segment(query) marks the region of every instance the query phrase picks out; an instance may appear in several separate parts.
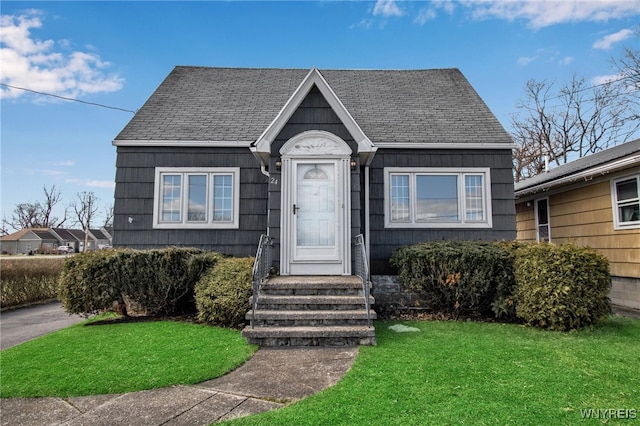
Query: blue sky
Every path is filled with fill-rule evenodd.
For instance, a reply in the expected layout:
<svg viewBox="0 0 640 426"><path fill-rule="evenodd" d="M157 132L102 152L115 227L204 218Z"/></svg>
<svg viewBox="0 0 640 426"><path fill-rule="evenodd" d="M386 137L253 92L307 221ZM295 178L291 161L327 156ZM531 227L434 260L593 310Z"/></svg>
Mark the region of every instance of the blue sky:
<svg viewBox="0 0 640 426"><path fill-rule="evenodd" d="M568 82L575 73L595 85L615 73L609 61L626 47L639 48L640 39L632 32L640 22L640 2L636 0L608 1L483 1L384 1L184 2L113 1L109 2L2 1L0 38L1 176L1 203L3 216L9 217L17 203L43 201L43 185L57 187L66 206L81 191L93 191L105 206L113 203L116 149L110 144L132 116L131 112L89 104L98 104L134 111L140 107L175 65L234 67L271 67L359 69L408 69L459 68L507 130L528 79ZM11 88L6 85L82 100L89 103L72 102Z"/></svg>

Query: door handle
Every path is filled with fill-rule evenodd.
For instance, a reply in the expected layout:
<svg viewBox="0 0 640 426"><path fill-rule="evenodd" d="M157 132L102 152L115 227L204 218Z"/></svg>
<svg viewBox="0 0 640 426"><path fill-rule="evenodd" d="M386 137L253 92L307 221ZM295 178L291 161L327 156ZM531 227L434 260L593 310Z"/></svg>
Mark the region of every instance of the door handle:
<svg viewBox="0 0 640 426"><path fill-rule="evenodd" d="M293 204L293 214L295 215L297 211L297 210L301 209L295 205L297 204Z"/></svg>

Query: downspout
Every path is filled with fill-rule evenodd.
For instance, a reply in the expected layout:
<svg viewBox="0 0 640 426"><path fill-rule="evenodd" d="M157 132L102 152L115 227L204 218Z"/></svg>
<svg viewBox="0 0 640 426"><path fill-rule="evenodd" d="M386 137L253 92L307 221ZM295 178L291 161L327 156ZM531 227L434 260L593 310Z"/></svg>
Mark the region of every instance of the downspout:
<svg viewBox="0 0 640 426"><path fill-rule="evenodd" d="M267 222L266 235L270 237L270 219L269 198L269 179L267 182ZM260 170L262 174L269 178L270 178L270 174L267 170L267 166L261 162Z"/></svg>
<svg viewBox="0 0 640 426"><path fill-rule="evenodd" d="M371 265L370 258L370 221L369 208L370 210L369 201L369 175L370 169L369 165L365 165L364 172L365 170L365 207L364 205L365 211L365 248L368 259L366 264ZM367 279L371 279L368 276Z"/></svg>

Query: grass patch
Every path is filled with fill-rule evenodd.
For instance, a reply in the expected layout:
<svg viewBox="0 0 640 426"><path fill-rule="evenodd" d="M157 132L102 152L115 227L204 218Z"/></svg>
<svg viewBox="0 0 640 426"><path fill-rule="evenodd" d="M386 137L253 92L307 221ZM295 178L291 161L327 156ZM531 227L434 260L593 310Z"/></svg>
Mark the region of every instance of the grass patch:
<svg viewBox="0 0 640 426"><path fill-rule="evenodd" d="M232 425L312 425L327 424L372 425L440 425L451 424L492 425L496 424L543 425L575 424L582 422L581 410L612 408L636 409L640 417L640 320L612 317L602 324L571 333L550 332L511 324L464 322L399 322L405 325L420 328L421 332L397 333L388 329L397 322L376 322L378 347L361 347L353 367L337 385L284 409L233 421Z"/></svg>
<svg viewBox="0 0 640 426"><path fill-rule="evenodd" d="M220 376L244 363L257 348L247 344L238 331L177 321L151 321L147 322L121 323L88 326L82 323L5 350L1 352L2 371L0 397L35 397L50 396L65 397L128 392L179 384L193 384Z"/></svg>

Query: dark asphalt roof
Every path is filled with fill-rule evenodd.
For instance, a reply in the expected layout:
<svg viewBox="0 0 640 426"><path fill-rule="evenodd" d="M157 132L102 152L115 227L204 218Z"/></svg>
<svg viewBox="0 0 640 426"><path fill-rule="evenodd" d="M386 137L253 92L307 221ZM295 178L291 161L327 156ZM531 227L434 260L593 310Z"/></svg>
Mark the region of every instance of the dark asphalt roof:
<svg viewBox="0 0 640 426"><path fill-rule="evenodd" d="M318 70L371 142L483 143L512 143L511 139L499 122L459 70L455 69L434 69L430 70ZM174 68L117 137L115 142L125 140L152 141L235 141L254 142L275 118L310 71L305 69L222 68L179 66Z"/></svg>
<svg viewBox="0 0 640 426"><path fill-rule="evenodd" d="M597 167L635 153L640 152L640 138L632 141L615 146L570 162L552 169L548 172L537 175L531 178L520 181L515 184L516 196L518 191L523 191L541 184L550 183L558 179Z"/></svg>

